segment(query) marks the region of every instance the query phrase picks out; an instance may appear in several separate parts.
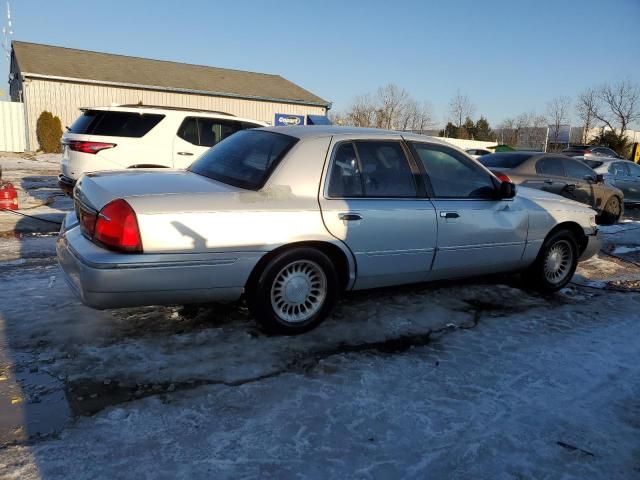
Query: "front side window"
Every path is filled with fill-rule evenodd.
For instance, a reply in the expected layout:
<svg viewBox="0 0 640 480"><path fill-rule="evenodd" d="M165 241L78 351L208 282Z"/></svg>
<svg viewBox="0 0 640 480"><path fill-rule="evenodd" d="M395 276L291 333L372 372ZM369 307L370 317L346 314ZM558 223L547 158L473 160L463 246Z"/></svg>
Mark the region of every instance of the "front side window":
<svg viewBox="0 0 640 480"><path fill-rule="evenodd" d="M262 187L275 167L299 139L284 134L258 130L243 130L222 141L207 151L195 162L190 166L188 170L224 183L246 189L257 190Z"/></svg>
<svg viewBox="0 0 640 480"><path fill-rule="evenodd" d="M566 175L569 177L582 179L587 178L595 178L596 174L593 170L583 163L579 161L567 159L563 159Z"/></svg>
<svg viewBox="0 0 640 480"><path fill-rule="evenodd" d="M537 161L536 166L536 171L541 174L555 176L565 176L564 166L561 158L549 157Z"/></svg>
<svg viewBox="0 0 640 480"><path fill-rule="evenodd" d="M626 168L625 169L625 164L621 162L615 162L610 165L609 170L610 173L616 176L628 176L629 174Z"/></svg>
<svg viewBox="0 0 640 480"><path fill-rule="evenodd" d="M473 162L456 151L446 147L428 144L414 143L413 146L430 182L435 197L444 198L493 198L495 194L495 187L491 176L484 170Z"/></svg>
<svg viewBox="0 0 640 480"><path fill-rule="evenodd" d="M629 171L629 175L636 177L640 177L640 167L638 164L629 162L625 164Z"/></svg>

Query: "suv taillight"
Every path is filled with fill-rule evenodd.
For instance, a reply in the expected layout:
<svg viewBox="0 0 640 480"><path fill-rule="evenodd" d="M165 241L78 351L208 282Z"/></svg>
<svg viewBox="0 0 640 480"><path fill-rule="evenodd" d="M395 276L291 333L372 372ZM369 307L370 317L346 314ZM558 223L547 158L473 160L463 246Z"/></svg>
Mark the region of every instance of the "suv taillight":
<svg viewBox="0 0 640 480"><path fill-rule="evenodd" d="M99 151L115 147L116 144L111 143L71 140L73 141L66 141L65 143L71 151L72 150L85 153L94 154L98 153Z"/></svg>
<svg viewBox="0 0 640 480"><path fill-rule="evenodd" d="M124 252L135 253L142 253L143 249L136 215L131 206L124 199L116 199L104 206L97 216L93 233L93 239L108 248Z"/></svg>

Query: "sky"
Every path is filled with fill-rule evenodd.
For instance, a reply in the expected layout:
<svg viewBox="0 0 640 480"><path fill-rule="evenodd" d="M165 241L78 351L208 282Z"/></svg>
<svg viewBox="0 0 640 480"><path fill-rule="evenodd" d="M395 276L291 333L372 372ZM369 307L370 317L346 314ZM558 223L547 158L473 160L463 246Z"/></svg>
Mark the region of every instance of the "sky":
<svg viewBox="0 0 640 480"><path fill-rule="evenodd" d="M548 101L561 94L573 98L585 88L621 79L640 82L640 0L549 0L361 1L284 2L246 1L227 2L198 0L164 1L11 0L14 40L18 40L173 61L279 74L332 103L334 112L346 110L355 97L392 82L406 89L417 101L431 101L438 123L445 123L449 101L458 91L469 96L476 108L476 118L482 113L494 126L507 117L530 111L544 113ZM2 75L4 79L9 68L4 61Z"/></svg>

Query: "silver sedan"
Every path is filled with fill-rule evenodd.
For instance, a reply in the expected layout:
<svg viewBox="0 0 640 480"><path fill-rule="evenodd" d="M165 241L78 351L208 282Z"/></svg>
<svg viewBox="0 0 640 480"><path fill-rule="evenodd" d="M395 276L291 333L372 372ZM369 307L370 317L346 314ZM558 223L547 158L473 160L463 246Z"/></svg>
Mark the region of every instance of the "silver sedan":
<svg viewBox="0 0 640 480"><path fill-rule="evenodd" d="M305 332L324 320L342 291L503 272L525 272L526 281L542 291L557 291L569 282L579 260L590 257L600 247L593 209L547 192L520 188L516 194L514 184L503 182L463 152L434 138L390 131L323 126L319 127L271 127L238 132L209 150L186 171L166 170L92 173L81 177L75 189L75 211L66 217L57 245L59 261L71 286L85 304L97 308L235 300L244 295L254 317L268 330L289 334Z"/></svg>

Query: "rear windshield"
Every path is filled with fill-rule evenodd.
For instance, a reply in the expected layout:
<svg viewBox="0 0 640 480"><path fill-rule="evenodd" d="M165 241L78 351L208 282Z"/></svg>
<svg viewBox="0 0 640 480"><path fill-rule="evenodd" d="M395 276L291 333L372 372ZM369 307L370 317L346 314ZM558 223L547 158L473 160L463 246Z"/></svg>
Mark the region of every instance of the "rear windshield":
<svg viewBox="0 0 640 480"><path fill-rule="evenodd" d="M536 153L505 153L495 153L482 156L477 160L487 168L501 168L505 169L516 168L529 158L533 157Z"/></svg>
<svg viewBox="0 0 640 480"><path fill-rule="evenodd" d="M211 148L189 167L190 171L237 187L256 190L262 187L275 167L297 141L297 139L283 134L259 130L242 130L232 135Z"/></svg>
<svg viewBox="0 0 640 480"><path fill-rule="evenodd" d="M595 169L603 165L603 161L589 160L586 159L581 161L584 163L590 167L590 168Z"/></svg>
<svg viewBox="0 0 640 480"><path fill-rule="evenodd" d="M159 123L165 116L161 114L94 110L87 110L73 123L69 129L70 133L93 135L129 137L139 138L145 135Z"/></svg>

